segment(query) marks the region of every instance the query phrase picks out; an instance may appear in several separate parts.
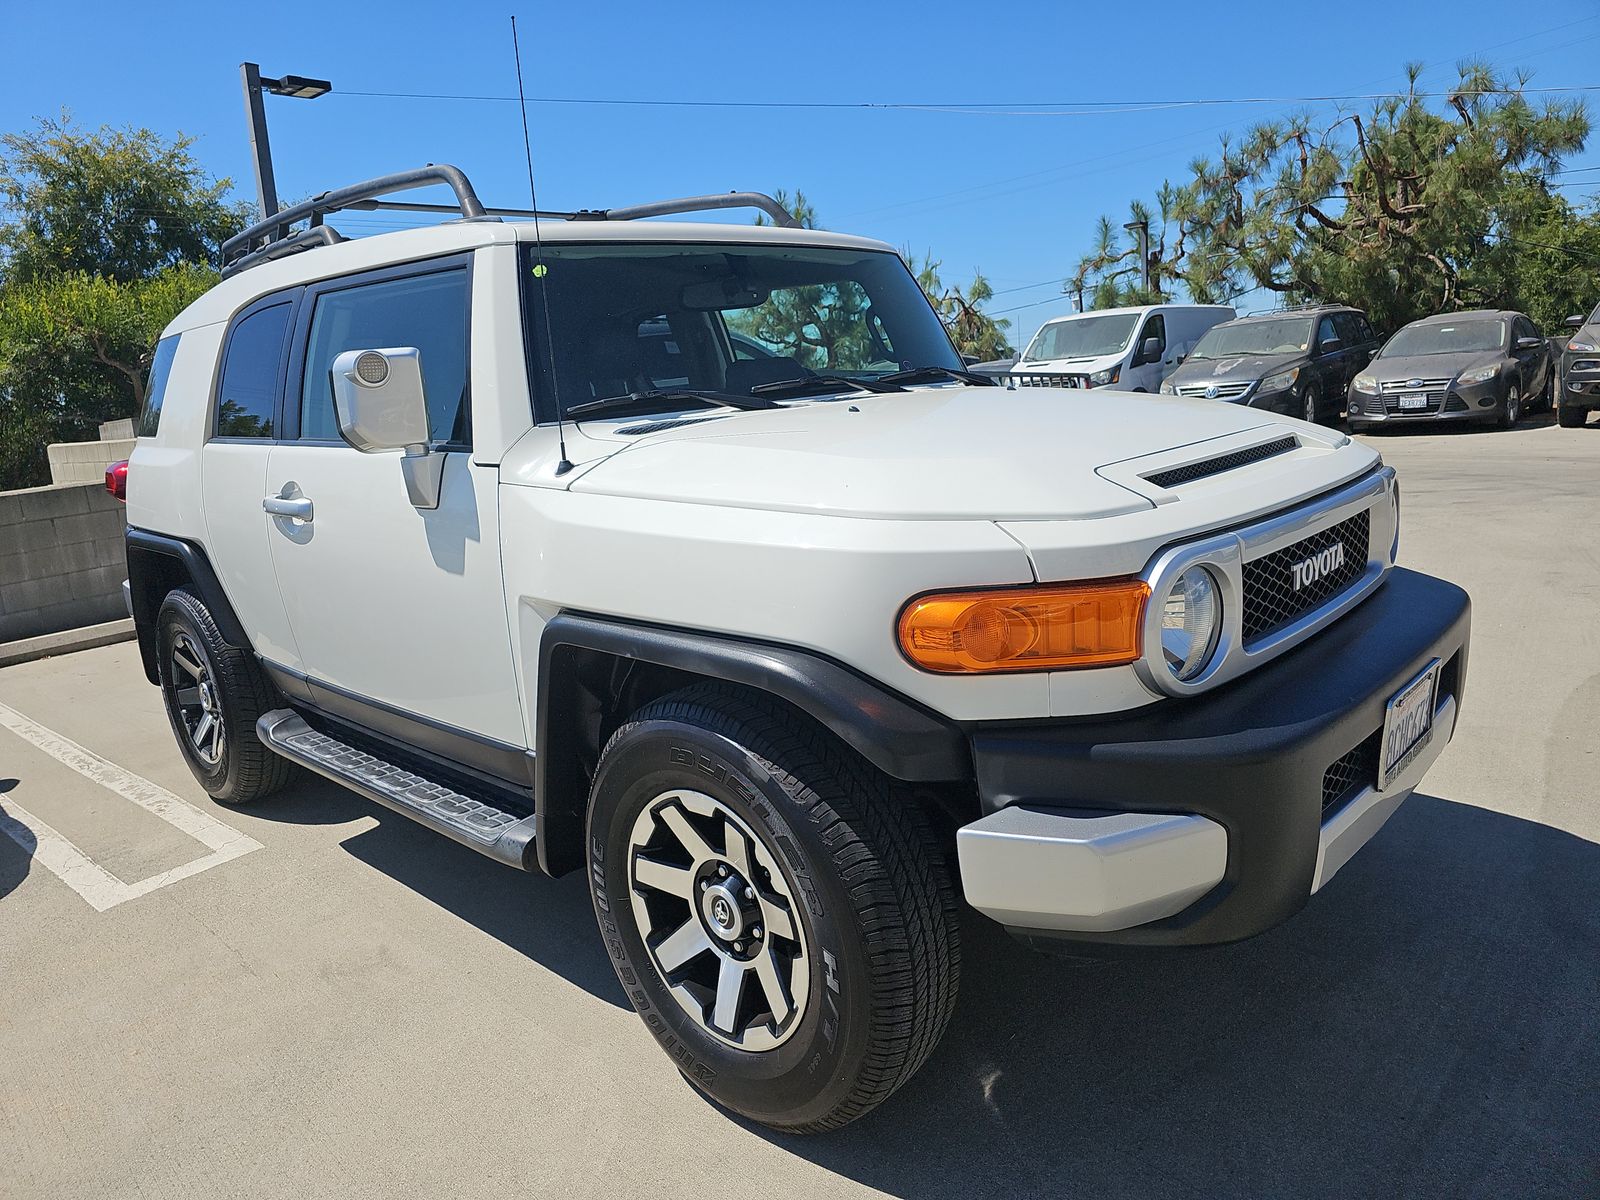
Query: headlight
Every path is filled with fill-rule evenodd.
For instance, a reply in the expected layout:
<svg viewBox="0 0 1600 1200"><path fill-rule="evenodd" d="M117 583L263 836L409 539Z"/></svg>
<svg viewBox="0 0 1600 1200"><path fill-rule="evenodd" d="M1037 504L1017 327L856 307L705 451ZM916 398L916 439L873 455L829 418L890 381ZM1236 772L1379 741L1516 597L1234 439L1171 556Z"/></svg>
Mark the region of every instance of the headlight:
<svg viewBox="0 0 1600 1200"><path fill-rule="evenodd" d="M1592 343L1579 341L1572 341L1568 343L1567 349L1572 351L1581 352L1587 352L1591 353L1600 350L1600 346Z"/></svg>
<svg viewBox="0 0 1600 1200"><path fill-rule="evenodd" d="M1260 391L1265 392L1274 392L1286 390L1292 387L1300 374L1301 368L1295 367L1283 372L1269 376L1262 381Z"/></svg>
<svg viewBox="0 0 1600 1200"><path fill-rule="evenodd" d="M1117 383L1120 375L1120 366L1118 366L1095 372L1089 375L1089 383L1091 387L1106 386Z"/></svg>
<svg viewBox="0 0 1600 1200"><path fill-rule="evenodd" d="M1181 681L1193 679L1209 664L1218 640L1221 610L1219 591L1214 578L1205 567L1193 566L1184 571L1172 586L1163 602L1161 637L1163 657L1174 676Z"/></svg>
<svg viewBox="0 0 1600 1200"><path fill-rule="evenodd" d="M1160 393L1168 395L1176 395L1178 394L1176 385L1169 383L1163 383L1160 389Z"/></svg>
<svg viewBox="0 0 1600 1200"><path fill-rule="evenodd" d="M1355 377L1353 381L1353 388L1358 392L1369 394L1378 394L1379 386L1374 376L1366 374L1362 374Z"/></svg>
<svg viewBox="0 0 1600 1200"><path fill-rule="evenodd" d="M1495 377L1500 372L1500 364L1494 364L1486 367L1461 373L1457 378L1456 382L1460 384L1475 384L1485 382Z"/></svg>

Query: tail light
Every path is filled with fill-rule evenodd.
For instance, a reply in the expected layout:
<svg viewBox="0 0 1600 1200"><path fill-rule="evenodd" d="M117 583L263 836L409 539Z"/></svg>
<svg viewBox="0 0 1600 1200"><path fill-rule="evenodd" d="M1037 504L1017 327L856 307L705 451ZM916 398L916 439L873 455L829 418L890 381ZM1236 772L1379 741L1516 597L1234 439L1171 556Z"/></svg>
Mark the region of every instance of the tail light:
<svg viewBox="0 0 1600 1200"><path fill-rule="evenodd" d="M126 489L129 464L126 459L112 464L106 470L104 478L106 490L113 496L120 501L126 502Z"/></svg>

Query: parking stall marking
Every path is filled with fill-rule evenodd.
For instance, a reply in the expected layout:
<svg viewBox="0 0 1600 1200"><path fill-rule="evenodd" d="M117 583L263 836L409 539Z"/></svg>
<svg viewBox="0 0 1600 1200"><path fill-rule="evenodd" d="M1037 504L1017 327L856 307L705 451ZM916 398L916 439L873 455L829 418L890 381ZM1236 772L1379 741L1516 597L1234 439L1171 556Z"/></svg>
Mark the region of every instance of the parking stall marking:
<svg viewBox="0 0 1600 1200"><path fill-rule="evenodd" d="M0 702L0 725L103 788L127 799L205 846L211 853L133 884L127 883L110 874L49 825L8 798L0 801L0 829L94 908L103 911L262 848L258 841L224 824L164 788L128 771Z"/></svg>

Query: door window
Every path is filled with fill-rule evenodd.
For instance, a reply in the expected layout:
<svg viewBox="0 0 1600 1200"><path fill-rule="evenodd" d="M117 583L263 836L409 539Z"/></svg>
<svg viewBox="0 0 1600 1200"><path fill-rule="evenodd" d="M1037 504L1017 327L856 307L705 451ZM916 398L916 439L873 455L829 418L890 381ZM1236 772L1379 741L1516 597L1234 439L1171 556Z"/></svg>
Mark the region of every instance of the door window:
<svg viewBox="0 0 1600 1200"><path fill-rule="evenodd" d="M155 437L158 432L160 416L172 364L178 345L180 335L174 334L159 341L154 352L147 381L146 394L136 428L136 434L140 437Z"/></svg>
<svg viewBox="0 0 1600 1200"><path fill-rule="evenodd" d="M418 349L429 413L430 437L434 443L470 445L470 411L468 385L469 312L469 277L466 269L454 269L343 288L318 294L312 316L300 396L300 438L316 440L337 440L339 436L332 398L331 369L334 359L344 351L409 347Z"/></svg>
<svg viewBox="0 0 1600 1200"><path fill-rule="evenodd" d="M1149 317L1140 333L1135 345L1135 351L1141 363L1158 361L1166 347L1164 316L1158 313ZM1160 343L1160 349L1153 358L1143 358L1143 344L1152 337Z"/></svg>
<svg viewBox="0 0 1600 1200"><path fill-rule="evenodd" d="M213 436L241 438L272 438L275 433L275 415L279 378L292 303L288 300L251 312L237 323L229 338L217 398Z"/></svg>
<svg viewBox="0 0 1600 1200"><path fill-rule="evenodd" d="M1329 352L1328 343L1337 339L1339 335L1331 316L1326 316L1321 319L1318 329L1318 340L1319 350L1325 353ZM1334 346L1332 350L1336 350L1340 347Z"/></svg>

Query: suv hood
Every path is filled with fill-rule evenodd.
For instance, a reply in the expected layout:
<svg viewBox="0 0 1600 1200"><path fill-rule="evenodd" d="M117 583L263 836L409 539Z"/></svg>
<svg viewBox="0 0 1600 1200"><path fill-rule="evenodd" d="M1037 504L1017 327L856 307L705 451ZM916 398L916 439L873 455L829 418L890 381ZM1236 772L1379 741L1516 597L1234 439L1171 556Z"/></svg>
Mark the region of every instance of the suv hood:
<svg viewBox="0 0 1600 1200"><path fill-rule="evenodd" d="M611 443L618 451L574 478L571 491L693 503L873 518L1019 521L1099 518L1157 507L1152 497L1096 473L1101 467L1277 424L1305 432L1309 427L1260 411L1173 397L1123 395L1126 403L1107 407L1106 390L1020 389L950 386L758 411L582 423L584 438Z"/></svg>
<svg viewBox="0 0 1600 1200"><path fill-rule="evenodd" d="M1009 370L1016 373L1038 372L1051 373L1066 371L1088 374L1120 365L1126 356L1126 348L1115 352L1099 355L1070 357L1050 359L1020 360Z"/></svg>
<svg viewBox="0 0 1600 1200"><path fill-rule="evenodd" d="M1166 380L1166 384L1195 384L1239 379L1258 380L1307 361L1307 355L1299 352L1277 355L1230 356L1218 359L1186 360Z"/></svg>

